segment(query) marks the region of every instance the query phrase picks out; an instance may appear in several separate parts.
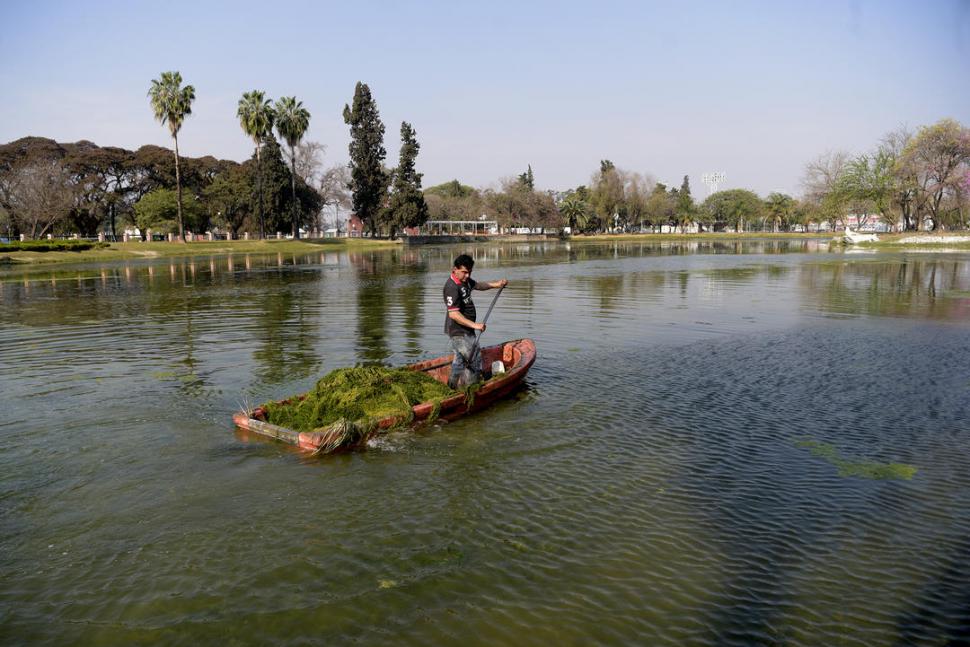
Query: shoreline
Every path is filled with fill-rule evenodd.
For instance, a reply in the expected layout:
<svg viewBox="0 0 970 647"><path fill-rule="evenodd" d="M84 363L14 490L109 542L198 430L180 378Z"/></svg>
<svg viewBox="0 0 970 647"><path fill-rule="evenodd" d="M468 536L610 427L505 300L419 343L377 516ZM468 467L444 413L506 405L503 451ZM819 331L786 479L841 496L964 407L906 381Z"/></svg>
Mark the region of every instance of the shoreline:
<svg viewBox="0 0 970 647"><path fill-rule="evenodd" d="M651 240L666 241L689 240L743 240L766 239L826 239L831 236L831 232L743 232L739 233L729 232L700 232L698 233L640 233L573 235L565 239L570 242L627 240Z"/></svg>
<svg viewBox="0 0 970 647"><path fill-rule="evenodd" d="M371 249L392 248L404 244L403 239L390 240L363 238L294 240L284 239L217 241L202 241L186 243L164 242L107 243L109 247L78 251L55 251L45 252L23 251L0 252L0 268L24 267L41 265L196 256L218 256L236 254L313 253L326 250ZM742 233L720 232L696 233L642 233L575 235L561 240L571 243L590 243L620 241L633 242L717 241L827 239L832 238L833 232L804 233L800 232L748 232ZM970 250L970 234L955 233L941 234L916 234L905 232L880 235L879 241L856 244L856 248L910 250L922 247L937 252ZM502 242L509 237L494 237L494 242ZM536 241L557 239L535 237ZM837 232L833 242L840 238Z"/></svg>
<svg viewBox="0 0 970 647"><path fill-rule="evenodd" d="M351 249L384 248L398 246L400 242L396 241L350 238L352 239L278 240L274 239L241 241L202 241L186 243L168 242L148 242L108 243L108 247L77 251L52 251L46 252L22 251L0 252L0 268L23 267L47 264L80 263L122 260L137 260L172 257L201 256L217 256L239 254L310 253L330 250L334 251Z"/></svg>
<svg viewBox="0 0 970 647"><path fill-rule="evenodd" d="M394 247L404 244L404 238L394 240L363 238L339 238L341 239L285 240L269 239L264 240L200 241L186 243L170 242L149 242L107 243L108 247L77 251L52 251L46 252L20 251L0 252L0 268L35 266L47 264L81 263L122 260L139 260L168 257L203 256L214 256L247 253L255 254L290 253L314 253L322 250L375 249ZM564 240L575 243L631 240L656 241L720 240L826 238L826 233L721 233L706 232L679 234L668 233L604 234L573 236ZM507 236L495 236L494 243L520 238ZM560 239L535 237L535 241Z"/></svg>

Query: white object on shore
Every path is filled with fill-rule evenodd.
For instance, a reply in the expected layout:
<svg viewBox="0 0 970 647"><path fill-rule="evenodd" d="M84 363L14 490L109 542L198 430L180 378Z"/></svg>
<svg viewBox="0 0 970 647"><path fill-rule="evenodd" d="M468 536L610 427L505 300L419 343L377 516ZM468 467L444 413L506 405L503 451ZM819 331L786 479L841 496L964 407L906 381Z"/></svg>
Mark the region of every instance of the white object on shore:
<svg viewBox="0 0 970 647"><path fill-rule="evenodd" d="M878 242L878 236L873 233L862 233L846 228L844 233L843 240L850 244L857 244L867 242Z"/></svg>
<svg viewBox="0 0 970 647"><path fill-rule="evenodd" d="M970 236L962 235L928 235L919 235L906 237L894 242L901 244L937 244L960 243L970 242Z"/></svg>

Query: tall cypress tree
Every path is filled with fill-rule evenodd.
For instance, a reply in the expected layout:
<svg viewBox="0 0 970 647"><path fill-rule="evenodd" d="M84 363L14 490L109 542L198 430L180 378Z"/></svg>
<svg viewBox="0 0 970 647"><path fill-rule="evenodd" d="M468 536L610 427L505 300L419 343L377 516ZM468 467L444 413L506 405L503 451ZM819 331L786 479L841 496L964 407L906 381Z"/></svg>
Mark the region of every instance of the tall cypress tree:
<svg viewBox="0 0 970 647"><path fill-rule="evenodd" d="M319 194L300 177L294 177L289 165L285 163L280 145L271 132L263 137L261 144L261 162L260 171L262 191L257 191L256 180L256 161L255 153L244 166L248 174L253 213L258 213L260 204L265 215L265 229L272 236L277 232L284 232L296 222L297 227L311 224L322 207L322 200ZM297 219L293 221L293 212Z"/></svg>
<svg viewBox="0 0 970 647"><path fill-rule="evenodd" d="M428 208L421 190L421 180L423 175L415 171L415 162L420 146L416 139L416 134L412 126L406 122L401 123L401 147L398 166L394 173L394 183L391 197L383 219L390 227L390 234L393 239L398 228L421 226L428 220Z"/></svg>
<svg viewBox="0 0 970 647"><path fill-rule="evenodd" d="M255 156L251 157L256 174L252 196L252 202L256 207L255 212L264 214L264 223L265 231L269 237L273 237L275 233L285 231L289 224L286 220L286 214L290 204L289 193L291 173L283 159L281 147L271 132L261 137L261 157L258 161Z"/></svg>
<svg viewBox="0 0 970 647"><path fill-rule="evenodd" d="M691 194L689 182L689 177L685 175L679 191L677 194L677 218L683 232L692 220L696 209Z"/></svg>
<svg viewBox="0 0 970 647"><path fill-rule="evenodd" d="M383 144L384 126L380 119L377 107L366 84L357 82L352 106L345 105L343 116L351 131L351 141L349 145L351 180L348 185L353 194L353 209L368 231L375 232L388 184L388 178L383 168L386 151Z"/></svg>

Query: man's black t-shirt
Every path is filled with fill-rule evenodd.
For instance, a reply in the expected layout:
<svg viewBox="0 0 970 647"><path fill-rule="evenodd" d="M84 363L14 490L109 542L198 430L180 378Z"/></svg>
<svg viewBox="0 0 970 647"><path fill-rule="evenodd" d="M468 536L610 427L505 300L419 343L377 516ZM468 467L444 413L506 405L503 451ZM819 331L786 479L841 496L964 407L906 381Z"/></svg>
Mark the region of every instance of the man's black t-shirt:
<svg viewBox="0 0 970 647"><path fill-rule="evenodd" d="M472 321L476 320L476 309L471 296L472 291L477 283L469 277L462 283L457 283L452 276L449 276L443 290L443 296L448 312L458 310L463 316ZM461 325L454 321L446 313L444 332L450 336L474 334L474 330Z"/></svg>

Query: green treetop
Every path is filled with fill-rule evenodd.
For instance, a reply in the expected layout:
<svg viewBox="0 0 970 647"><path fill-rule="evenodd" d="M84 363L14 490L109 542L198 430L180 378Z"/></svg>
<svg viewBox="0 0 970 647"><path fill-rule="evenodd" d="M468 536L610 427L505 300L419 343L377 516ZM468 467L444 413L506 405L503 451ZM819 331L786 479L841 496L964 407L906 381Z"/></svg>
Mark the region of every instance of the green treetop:
<svg viewBox="0 0 970 647"><path fill-rule="evenodd" d="M390 234L393 239L398 228L419 226L428 220L428 208L421 190L422 174L415 171L415 162L420 146L416 139L416 133L410 124L402 121L401 130L401 147L398 166L394 173L392 193L383 219L390 228Z"/></svg>
<svg viewBox="0 0 970 647"><path fill-rule="evenodd" d="M344 120L350 127L351 140L349 145L351 177L348 187L352 192L353 208L357 216L371 232L374 232L385 197L388 184L388 178L383 167L386 151L383 144L384 127L368 86L359 81L356 85L352 107L346 104L343 113Z"/></svg>

